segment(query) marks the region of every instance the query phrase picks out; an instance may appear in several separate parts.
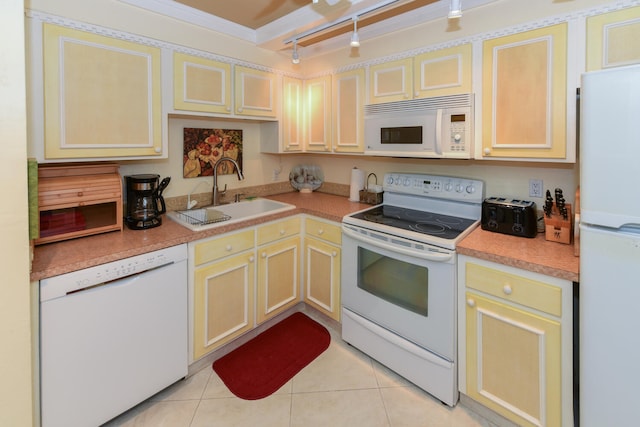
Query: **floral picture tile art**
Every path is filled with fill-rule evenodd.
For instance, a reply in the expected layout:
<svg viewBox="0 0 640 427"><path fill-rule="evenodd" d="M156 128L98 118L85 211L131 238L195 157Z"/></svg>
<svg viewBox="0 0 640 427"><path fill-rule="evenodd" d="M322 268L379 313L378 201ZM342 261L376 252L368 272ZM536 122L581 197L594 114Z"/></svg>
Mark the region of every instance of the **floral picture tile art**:
<svg viewBox="0 0 640 427"><path fill-rule="evenodd" d="M183 178L193 178L203 176L212 176L215 163L222 157L228 157L233 159L242 167L242 130L216 129L192 128L184 128L183 141ZM235 166L230 162L223 162L218 165L218 175L231 174L235 172Z"/></svg>

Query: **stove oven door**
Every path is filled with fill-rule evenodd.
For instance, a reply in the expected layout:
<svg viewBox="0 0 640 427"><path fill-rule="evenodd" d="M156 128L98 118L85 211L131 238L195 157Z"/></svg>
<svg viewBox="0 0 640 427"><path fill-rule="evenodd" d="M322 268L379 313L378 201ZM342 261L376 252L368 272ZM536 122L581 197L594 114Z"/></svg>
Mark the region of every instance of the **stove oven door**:
<svg viewBox="0 0 640 427"><path fill-rule="evenodd" d="M455 297L456 281L455 252L449 250L436 248L410 240L343 224L342 271L342 307L432 352L449 361L455 361Z"/></svg>

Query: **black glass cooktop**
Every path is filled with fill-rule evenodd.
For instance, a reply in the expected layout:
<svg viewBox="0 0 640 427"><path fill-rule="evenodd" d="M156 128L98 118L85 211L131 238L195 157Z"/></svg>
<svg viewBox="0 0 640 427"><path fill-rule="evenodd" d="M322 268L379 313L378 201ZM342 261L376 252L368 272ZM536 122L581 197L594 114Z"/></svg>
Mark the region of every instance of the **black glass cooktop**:
<svg viewBox="0 0 640 427"><path fill-rule="evenodd" d="M369 210L354 214L351 217L375 223L447 239L454 239L463 232L475 222L475 220L462 218L429 212L388 205L381 205Z"/></svg>

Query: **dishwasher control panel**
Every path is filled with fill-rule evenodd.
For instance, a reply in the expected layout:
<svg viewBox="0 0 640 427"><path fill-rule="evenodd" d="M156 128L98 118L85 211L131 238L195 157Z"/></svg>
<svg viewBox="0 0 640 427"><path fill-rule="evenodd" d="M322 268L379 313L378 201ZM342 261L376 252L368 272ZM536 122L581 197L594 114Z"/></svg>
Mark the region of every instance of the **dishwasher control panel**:
<svg viewBox="0 0 640 427"><path fill-rule="evenodd" d="M180 245L127 258L48 278L40 281L40 302L45 301L96 286L137 274L160 267L188 259L186 245Z"/></svg>

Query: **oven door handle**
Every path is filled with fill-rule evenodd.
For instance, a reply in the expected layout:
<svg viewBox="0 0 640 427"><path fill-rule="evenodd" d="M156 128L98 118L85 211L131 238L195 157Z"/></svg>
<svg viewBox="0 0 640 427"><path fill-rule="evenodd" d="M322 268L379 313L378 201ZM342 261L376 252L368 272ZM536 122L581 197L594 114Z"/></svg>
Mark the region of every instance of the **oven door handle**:
<svg viewBox="0 0 640 427"><path fill-rule="evenodd" d="M453 259L454 253L452 252L440 252L436 250L425 252L407 249L403 247L393 245L380 241L366 238L362 236L348 227L344 226L342 228L343 233L349 237L367 244L381 248L389 251L436 262L447 262Z"/></svg>

